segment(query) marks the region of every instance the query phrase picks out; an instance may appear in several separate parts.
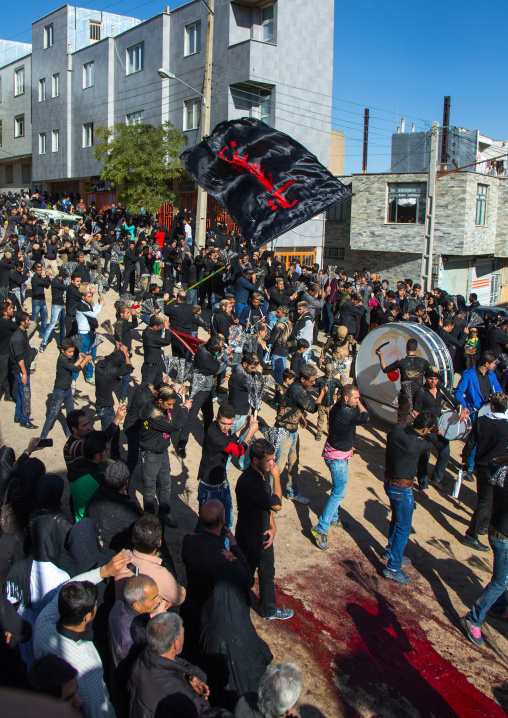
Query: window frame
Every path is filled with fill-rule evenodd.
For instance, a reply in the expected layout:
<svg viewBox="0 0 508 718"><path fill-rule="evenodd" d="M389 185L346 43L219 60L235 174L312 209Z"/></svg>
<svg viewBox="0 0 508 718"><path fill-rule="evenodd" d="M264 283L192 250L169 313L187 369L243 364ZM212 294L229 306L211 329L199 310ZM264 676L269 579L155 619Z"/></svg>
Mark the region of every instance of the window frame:
<svg viewBox="0 0 508 718"><path fill-rule="evenodd" d="M14 97L18 97L25 94L25 65L19 67L14 70ZM22 90L18 92L17 90L19 89L18 76L19 73L21 73L20 77L22 77Z"/></svg>
<svg viewBox="0 0 508 718"><path fill-rule="evenodd" d="M21 138L25 136L25 117L24 113L22 114L14 117L14 139L16 139ZM18 134L17 133L17 129L19 121L21 124L22 132Z"/></svg>
<svg viewBox="0 0 508 718"><path fill-rule="evenodd" d="M39 79L39 87L38 98L38 102L44 102L46 99L46 78L44 77Z"/></svg>
<svg viewBox="0 0 508 718"><path fill-rule="evenodd" d="M345 248L341 247L328 247L324 246L323 259L336 259L342 262L345 258Z"/></svg>
<svg viewBox="0 0 508 718"><path fill-rule="evenodd" d="M198 130L201 119L201 98L190 98L184 101L183 131L193 131ZM188 128L189 106L192 102L192 112L193 124L194 126Z"/></svg>
<svg viewBox="0 0 508 718"><path fill-rule="evenodd" d="M94 87L94 62L93 60L83 64L83 90L88 89Z"/></svg>
<svg viewBox="0 0 508 718"><path fill-rule="evenodd" d="M476 203L475 218L475 226L479 227L483 227L487 226L487 220L488 194L489 185L484 183L477 183ZM486 190L481 192L480 188Z"/></svg>
<svg viewBox="0 0 508 718"><path fill-rule="evenodd" d="M39 135L39 155L45 155L47 150L47 137L46 132L40 132Z"/></svg>
<svg viewBox="0 0 508 718"><path fill-rule="evenodd" d="M275 3L272 3L260 8L261 41L268 43L274 43L275 39ZM271 33L270 37L265 37L265 29L271 25ZM266 10L271 9L272 11L271 17L264 18L263 16Z"/></svg>
<svg viewBox="0 0 508 718"><path fill-rule="evenodd" d="M60 82L59 84L60 77L60 73L56 73L52 75L52 99L56 98L60 96ZM57 91L55 94L55 87ZM56 82L55 80L56 77Z"/></svg>
<svg viewBox="0 0 508 718"><path fill-rule="evenodd" d="M82 149L93 147L94 141L94 123L93 122L83 123L82 128ZM90 144L85 144L85 139L89 130L91 127L91 135L90 140L91 140Z"/></svg>
<svg viewBox="0 0 508 718"><path fill-rule="evenodd" d="M126 113L126 120L125 124L128 126L134 126L143 123L144 119L144 109L139 111L132 112L130 113Z"/></svg>
<svg viewBox="0 0 508 718"><path fill-rule="evenodd" d="M21 181L23 185L26 185L31 183L31 164L29 163L22 163L21 170L22 174L21 175ZM28 179L25 173L27 167L28 169Z"/></svg>
<svg viewBox="0 0 508 718"><path fill-rule="evenodd" d="M58 128L52 130L51 138L52 142L51 149L52 153L57 152L59 152L59 129ZM56 142L55 144L55 140L56 138ZM55 146L56 144L56 148L55 150Z"/></svg>
<svg viewBox="0 0 508 718"><path fill-rule="evenodd" d="M385 223L395 225L395 224L420 226L425 225L426 206L427 198L427 181L416 182L387 182L387 194ZM400 199L416 199L415 222L402 222L397 220L398 214L398 207L405 206L397 201ZM393 187L407 187L412 185L416 186L414 192L401 190L396 191L391 189ZM394 219L391 219L392 212L391 203L396 201ZM409 207L414 205L405 205ZM403 195L410 195L404 197Z"/></svg>
<svg viewBox="0 0 508 718"><path fill-rule="evenodd" d="M131 46L126 49L126 75L130 75L135 74L144 70L144 40ZM138 48L140 48L141 66L137 69L132 69L131 58L130 53Z"/></svg>
<svg viewBox="0 0 508 718"><path fill-rule="evenodd" d="M91 44L102 40L102 21L98 21L90 20L89 23L89 41ZM97 29L98 27L99 33L99 37L94 38L93 35L92 29Z"/></svg>
<svg viewBox="0 0 508 718"><path fill-rule="evenodd" d="M201 52L202 42L201 24L201 20L197 20L193 22L185 25L184 48L184 57L192 56ZM194 31L193 41L195 46L195 49L191 51L191 29L195 30ZM196 34L195 29L199 27L199 33ZM196 42L197 37L200 43ZM200 48L197 48L198 43Z"/></svg>
<svg viewBox="0 0 508 718"><path fill-rule="evenodd" d="M43 49L47 49L53 46L54 42L54 22L44 26L43 37L44 37L43 42Z"/></svg>

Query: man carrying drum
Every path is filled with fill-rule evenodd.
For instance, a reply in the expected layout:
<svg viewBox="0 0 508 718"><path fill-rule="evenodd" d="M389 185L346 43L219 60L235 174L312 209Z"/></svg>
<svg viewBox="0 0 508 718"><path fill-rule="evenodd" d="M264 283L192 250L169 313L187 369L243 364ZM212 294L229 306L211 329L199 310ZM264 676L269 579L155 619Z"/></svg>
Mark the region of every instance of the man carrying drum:
<svg viewBox="0 0 508 718"><path fill-rule="evenodd" d="M401 382L401 389L398 396L398 423L402 426L406 426L412 410L412 398L417 389L423 385L424 373L429 367L429 362L425 359L416 355L418 347L418 343L416 339L408 339L406 346L407 356L388 365L382 356L380 349L376 350L383 373L387 374L394 371L399 370Z"/></svg>
<svg viewBox="0 0 508 718"><path fill-rule="evenodd" d="M448 402L460 414L459 420L464 421L469 414L468 409L464 408L440 382L440 375L437 367L431 366L424 373L426 383L413 394L413 417L424 411L433 413L439 419L442 413L444 401ZM432 479L430 483L437 489L442 492L446 491L442 483L443 476L450 458L450 451L449 440L439 434L436 438L437 461L435 465ZM430 456L430 451L421 454L417 466L417 477L420 494L428 498L428 464Z"/></svg>

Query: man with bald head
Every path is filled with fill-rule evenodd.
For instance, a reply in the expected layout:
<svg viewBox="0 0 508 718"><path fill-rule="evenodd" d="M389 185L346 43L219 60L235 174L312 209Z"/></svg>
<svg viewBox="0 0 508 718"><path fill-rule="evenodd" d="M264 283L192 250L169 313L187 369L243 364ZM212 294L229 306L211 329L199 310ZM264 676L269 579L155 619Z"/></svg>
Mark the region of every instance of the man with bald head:
<svg viewBox="0 0 508 718"><path fill-rule="evenodd" d="M185 637L184 652L187 660L192 661L196 655L199 639L199 621L202 607L211 595L221 573L233 563L244 569L248 577L249 586L253 586L254 580L248 562L238 546L235 537L225 525L225 508L221 501L212 498L200 507L199 518L203 526L203 532L187 534L183 539L182 552L182 559L185 565L188 584L186 598L180 612L185 624ZM225 550L224 537L229 538L230 550Z"/></svg>
<svg viewBox="0 0 508 718"><path fill-rule="evenodd" d="M194 316L193 309L193 305L187 303L187 295L185 291L178 291L176 302L170 300L165 307L165 313L169 318L171 330L189 335L192 335L192 324ZM189 358L189 353L181 342L173 334L171 343L173 355L184 358Z"/></svg>

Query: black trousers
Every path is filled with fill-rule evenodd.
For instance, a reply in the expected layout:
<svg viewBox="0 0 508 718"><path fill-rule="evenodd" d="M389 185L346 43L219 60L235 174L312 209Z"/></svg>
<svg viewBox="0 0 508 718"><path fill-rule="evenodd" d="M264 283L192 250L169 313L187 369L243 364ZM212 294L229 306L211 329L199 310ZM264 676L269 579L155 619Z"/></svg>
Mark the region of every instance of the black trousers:
<svg viewBox="0 0 508 718"><path fill-rule="evenodd" d="M143 382L147 381L151 384L154 385L162 382L163 378L164 365L160 362L157 364L149 364L143 363L141 370L142 380Z"/></svg>
<svg viewBox="0 0 508 718"><path fill-rule="evenodd" d="M258 571L260 598L260 611L262 616L266 618L273 615L276 610L276 600L274 582L275 574L274 551L273 545L266 550L261 542L245 541L237 537L238 545L246 558L253 574Z"/></svg>
<svg viewBox="0 0 508 718"><path fill-rule="evenodd" d="M493 491L493 486L489 484L490 474L482 469L475 469L475 473L477 482L477 504L466 533L473 537L477 538L480 529L488 527L492 511Z"/></svg>
<svg viewBox="0 0 508 718"><path fill-rule="evenodd" d="M122 293L126 292L128 286L130 294L134 294L135 290L135 267L124 270L123 282Z"/></svg>
<svg viewBox="0 0 508 718"><path fill-rule="evenodd" d="M4 355L0 355L0 399L4 394L9 397L11 394L9 382L9 353Z"/></svg>
<svg viewBox="0 0 508 718"><path fill-rule="evenodd" d="M66 338L70 337L74 332L73 331L73 325L75 321L75 317L70 316L66 315L65 318L65 332Z"/></svg>
<svg viewBox="0 0 508 718"><path fill-rule="evenodd" d="M193 397L193 404L189 412L187 424L185 426L181 431L178 444L179 447L185 447L188 441L191 429L194 422L197 418L200 409L202 409L203 417L204 431L206 432L213 420L213 403L211 390L206 390L204 391L200 391Z"/></svg>
<svg viewBox="0 0 508 718"><path fill-rule="evenodd" d="M113 283L116 278L117 284L117 291L120 292L122 280L122 277L119 263L115 262L110 262L110 272L108 280L108 285L113 289Z"/></svg>

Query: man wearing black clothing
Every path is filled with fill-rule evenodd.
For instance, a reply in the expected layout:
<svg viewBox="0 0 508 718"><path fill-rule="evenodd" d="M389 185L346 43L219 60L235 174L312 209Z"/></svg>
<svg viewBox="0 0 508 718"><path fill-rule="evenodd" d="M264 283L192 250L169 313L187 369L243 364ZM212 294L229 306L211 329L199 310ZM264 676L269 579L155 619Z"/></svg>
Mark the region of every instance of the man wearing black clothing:
<svg viewBox="0 0 508 718"><path fill-rule="evenodd" d="M171 335L169 335L169 321L153 314L150 318L150 325L142 332L142 339L144 355L144 360L141 371L143 381L153 384L157 384L162 381L163 375L165 368L162 357L162 349L171 343ZM162 329L165 328L165 336L162 336Z"/></svg>
<svg viewBox="0 0 508 718"><path fill-rule="evenodd" d="M187 295L185 291L179 291L177 295L176 301L168 302L165 306L165 313L169 320L171 329L188 335L192 335L192 324L194 316L192 305L187 303ZM171 345L173 356L177 356L183 358L189 358L189 353L181 342L176 337L172 336Z"/></svg>
<svg viewBox="0 0 508 718"><path fill-rule="evenodd" d="M386 374L398 370L400 374L401 388L398 395L398 422L401 426L405 426L412 410L412 398L417 389L423 385L424 377L424 372L429 368L430 364L426 359L417 356L418 342L414 339L409 339L406 345L407 356L403 359L398 360L387 365L379 349L376 351L382 371Z"/></svg>
<svg viewBox="0 0 508 718"><path fill-rule="evenodd" d="M122 345L126 347L129 357L132 357L132 330L138 327L138 320L135 307L131 308L127 304L119 303L116 307L118 326L114 325L116 330L115 334L117 339ZM127 398L130 379L130 374L126 374L122 377L121 392L121 402L124 402Z"/></svg>
<svg viewBox="0 0 508 718"><path fill-rule="evenodd" d="M388 433L385 456L384 490L389 499L392 513L387 546L383 559L387 561L387 566L383 571L383 576L396 582L406 584L412 579L403 571L402 567L410 565L411 561L403 555L411 531L412 517L414 509L413 484L420 455L437 447L436 436L430 435L440 433L435 424L435 415L429 412L420 412L411 426L397 425Z"/></svg>
<svg viewBox="0 0 508 718"><path fill-rule="evenodd" d="M275 571L273 542L275 537L276 529L273 512L281 509L282 492L277 476L273 474L273 493L267 476L275 462L275 449L266 439L257 439L250 446L250 465L238 478L236 490L238 516L235 535L238 544L245 556L253 573L258 570L261 615L267 620L285 620L294 616L291 609L277 608L274 583Z"/></svg>
<svg viewBox="0 0 508 718"><path fill-rule="evenodd" d="M508 408L508 396L497 392L491 395L490 412L483 416L479 416L470 433L462 453L462 470L467 471L468 460L476 444L476 453L474 459L474 471L477 483L477 502L474 512L462 543L479 551L489 551L488 547L481 543L478 539L478 534L486 534L492 509L492 486L489 482L490 476L489 464L494 458L505 455L508 444L508 421L505 413Z"/></svg>
<svg viewBox="0 0 508 718"><path fill-rule="evenodd" d="M483 341L482 351L487 351L492 353L497 359L500 355L508 350L508 319L504 319L498 326L494 325L490 325L487 330L484 342Z"/></svg>
<svg viewBox="0 0 508 718"><path fill-rule="evenodd" d="M60 355L57 361L55 382L51 398L51 402L41 434L41 438L46 438L53 427L63 404L67 414L74 410L74 402L72 390L72 373L83 368L92 356L80 354L77 362L73 361L75 350L74 343L69 339L64 339L61 344ZM64 430L67 437L70 437L71 433L66 423L64 423Z"/></svg>
<svg viewBox="0 0 508 718"><path fill-rule="evenodd" d="M14 421L24 428L33 429L37 428L30 420L31 399L30 392L30 366L32 358L32 354L27 334L30 323L30 315L26 312L21 311L17 313L16 318L17 330L11 334L10 349L11 370L17 383L18 388Z"/></svg>
<svg viewBox="0 0 508 718"><path fill-rule="evenodd" d="M137 259L137 255L135 250L136 244L135 239L129 239L128 248L124 253L124 269L122 293L126 292L128 287L131 294L134 294L135 290L135 272Z"/></svg>
<svg viewBox="0 0 508 718"><path fill-rule="evenodd" d="M73 272L70 282L66 290L66 303L65 326L65 331L67 338L78 330L74 327L76 319L76 311L81 302L81 293L79 289L81 282L81 277L79 272Z"/></svg>
<svg viewBox="0 0 508 718"><path fill-rule="evenodd" d="M236 321L233 316L231 303L226 299L222 299L212 314L210 327L212 336L214 335L221 334L224 338L226 342L228 342L231 328Z"/></svg>
<svg viewBox="0 0 508 718"><path fill-rule="evenodd" d="M128 454L126 462L131 475L134 471L138 462L141 437L140 433L141 429L141 421L140 417L141 411L145 405L151 402L156 395L153 385L148 382L144 381L136 388L129 404L124 425L124 432L127 438L128 444Z"/></svg>
<svg viewBox="0 0 508 718"><path fill-rule="evenodd" d="M41 344L38 351L43 353L50 340L52 332L55 327L57 322L59 323L60 341L61 346L66 334L64 297L67 290L67 286L65 281L69 276L67 269L61 268L57 276L52 280L51 285L52 304L51 307L51 318L48 326L42 338Z"/></svg>
<svg viewBox="0 0 508 718"><path fill-rule="evenodd" d="M464 347L467 340L467 336L470 330L466 327L462 330L465 336L458 338L453 335L453 331L455 326L455 322L452 318L443 320L443 326L439 329L438 333L445 344L453 361L454 361L458 349Z"/></svg>
<svg viewBox="0 0 508 718"><path fill-rule="evenodd" d="M9 378L10 341L13 333L17 330L17 326L15 322L12 318L14 314L14 307L10 301L0 302L0 400L3 394L5 401L12 401Z"/></svg>
<svg viewBox="0 0 508 718"><path fill-rule="evenodd" d="M113 421L115 415L113 394L113 390L118 380L122 377L131 374L134 369L131 362L127 348L122 345L120 350L115 350L108 356L96 363L95 380L96 404L96 410L101 422L101 428L104 432ZM111 451L111 457L114 461L120 459L119 432L116 432L111 441L110 447Z"/></svg>
<svg viewBox="0 0 508 718"><path fill-rule="evenodd" d="M422 412L431 412L439 419L445 401L459 413L460 420L464 420L469 413L440 382L440 375L437 368L431 366L425 372L425 383L413 394L413 413L417 415ZM448 464L450 456L449 441L442 436L437 436L437 460L435 465L431 484L440 491L445 492L442 482L443 476ZM430 451L420 455L417 470L417 476L420 493L428 498L428 464L430 456Z"/></svg>
<svg viewBox="0 0 508 718"><path fill-rule="evenodd" d="M288 290L284 286L284 280L281 278L277 278L274 285L267 293L269 303L268 308L267 323L270 330L275 326L276 320L275 313L278 307L283 306L289 307L292 301L296 299L298 295L296 294L290 295Z"/></svg>
<svg viewBox="0 0 508 718"><path fill-rule="evenodd" d="M83 252L77 252L75 260L76 258L77 265L75 269L75 273L77 272L81 278L81 284L87 284L91 282L91 276L89 270L85 264L85 260Z"/></svg>
<svg viewBox="0 0 508 718"><path fill-rule="evenodd" d="M47 327L48 315L45 294L45 289L50 287L50 280L48 276L43 276L43 267L39 264L34 264L34 273L31 280L32 292L32 321L36 323L40 313L41 319L41 325L39 333L39 337L43 340Z"/></svg>

